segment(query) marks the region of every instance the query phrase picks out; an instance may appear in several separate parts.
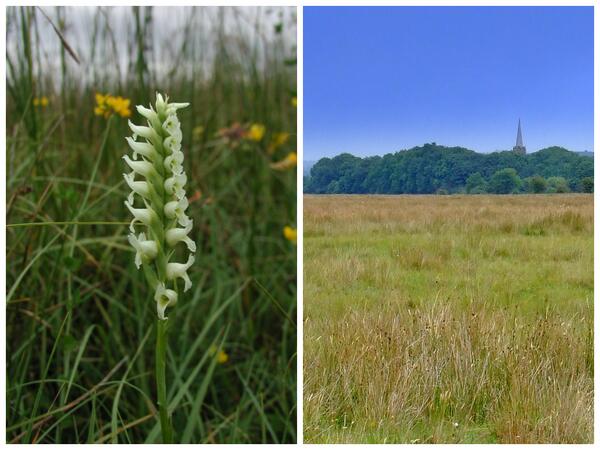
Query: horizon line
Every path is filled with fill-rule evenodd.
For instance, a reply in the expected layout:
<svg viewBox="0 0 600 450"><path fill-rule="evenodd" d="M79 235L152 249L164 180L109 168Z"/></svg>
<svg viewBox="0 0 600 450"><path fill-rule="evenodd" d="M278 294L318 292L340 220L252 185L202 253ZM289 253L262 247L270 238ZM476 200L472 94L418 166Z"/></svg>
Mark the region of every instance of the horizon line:
<svg viewBox="0 0 600 450"><path fill-rule="evenodd" d="M480 154L489 154L503 152L513 152L512 148L504 150L500 149L487 152L478 151L466 147L456 146L449 146L433 142L429 142L421 145L389 152L381 154L365 155L357 155L347 151L343 151L332 156L319 156L318 159L308 159L303 158L303 161L316 161L319 159L328 158L332 158L344 154L349 154L353 156L362 158L369 157L374 157L397 153L414 149L433 144L440 147L453 148L460 148ZM573 153L595 153L594 150L586 150L576 151L557 145L553 145L551 146L545 147L528 152L524 155L532 154L550 148L557 147Z"/></svg>

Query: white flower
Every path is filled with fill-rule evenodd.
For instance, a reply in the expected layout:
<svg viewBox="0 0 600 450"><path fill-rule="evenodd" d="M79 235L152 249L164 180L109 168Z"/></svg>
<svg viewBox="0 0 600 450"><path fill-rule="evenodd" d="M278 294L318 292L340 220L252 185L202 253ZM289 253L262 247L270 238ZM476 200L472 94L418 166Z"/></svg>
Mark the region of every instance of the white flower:
<svg viewBox="0 0 600 450"><path fill-rule="evenodd" d="M172 228L166 232L166 241L170 247L174 247L180 242L184 242L187 246L188 250L192 252L196 252L196 245L194 241L188 236L187 236L192 229L193 225L193 221L189 220L187 224L184 228Z"/></svg>
<svg viewBox="0 0 600 450"><path fill-rule="evenodd" d="M164 210L165 216L170 219L174 219L177 218L179 223L183 225L187 223L187 220L182 217L185 216L185 210L188 208L189 204L187 197L183 196L181 199L169 202L165 205Z"/></svg>
<svg viewBox="0 0 600 450"><path fill-rule="evenodd" d="M166 113L167 115L171 115L176 114L176 110L179 109L185 108L185 107L189 106L189 103L169 103L166 109Z"/></svg>
<svg viewBox="0 0 600 450"><path fill-rule="evenodd" d="M144 126L138 126L134 124L130 121L128 121L129 127L133 132L135 136L140 136L153 142L159 142L161 139L157 132L153 128Z"/></svg>
<svg viewBox="0 0 600 450"><path fill-rule="evenodd" d="M164 160L164 165L166 169L171 171L174 174L181 174L183 171L183 167L182 165L184 157L183 152L179 151L174 151L171 155L167 156Z"/></svg>
<svg viewBox="0 0 600 450"><path fill-rule="evenodd" d="M129 243L136 249L135 262L137 268L139 269L141 266L143 261L147 262L156 258L158 251L158 247L156 242L152 240L147 240L145 233L140 233L137 238L133 233L128 236Z"/></svg>
<svg viewBox="0 0 600 450"><path fill-rule="evenodd" d="M166 180L164 184L164 188L169 195L175 195L178 199L185 196L185 192L184 187L187 181L187 177L185 173L176 174Z"/></svg>
<svg viewBox="0 0 600 450"><path fill-rule="evenodd" d="M158 175L152 163L144 160L137 161L131 160L128 155L124 155L123 158L125 161L134 172L137 173L146 178L155 177Z"/></svg>
<svg viewBox="0 0 600 450"><path fill-rule="evenodd" d="M137 159L137 154L140 154L145 157L152 161L156 161L157 153L152 145L146 142L137 142L130 137L125 137L128 143L133 152L134 159Z"/></svg>
<svg viewBox="0 0 600 450"><path fill-rule="evenodd" d="M132 205L131 198L129 198L128 201L124 202L127 207L130 211L134 217L130 224L130 231L135 232L134 225L136 222L140 222L146 226L150 227L159 219L156 213L151 207L141 208L134 208Z"/></svg>
<svg viewBox="0 0 600 450"><path fill-rule="evenodd" d="M157 312L160 320L165 320L165 312L166 308L170 306L174 306L177 302L177 294L174 290L166 288L164 283L159 283L156 288L155 294L154 298L157 303Z"/></svg>
<svg viewBox="0 0 600 450"><path fill-rule="evenodd" d="M178 136L177 132L181 133L180 127L180 123L176 115L173 114L168 116L166 120L164 121L162 126L163 130L167 132L170 136Z"/></svg>
<svg viewBox="0 0 600 450"><path fill-rule="evenodd" d="M177 263L168 263L166 271L168 280L174 280L178 278L182 278L185 282L184 287L184 292L191 288L192 284L186 270L190 268L194 261L194 256L189 254L188 260L185 264Z"/></svg>
<svg viewBox="0 0 600 450"><path fill-rule="evenodd" d="M181 139L176 139L176 136L169 136L164 140L163 145L166 149L167 149L172 153L177 152L181 150Z"/></svg>
<svg viewBox="0 0 600 450"><path fill-rule="evenodd" d="M128 185L132 190L134 192L146 199L150 199L151 194L151 187L149 183L145 181L135 181L135 172L132 172L128 174L123 174L123 176ZM129 202L132 204L134 202Z"/></svg>
<svg viewBox="0 0 600 450"><path fill-rule="evenodd" d="M172 136L175 141L180 143L182 139L182 133L180 129L178 128L169 133L171 138Z"/></svg>

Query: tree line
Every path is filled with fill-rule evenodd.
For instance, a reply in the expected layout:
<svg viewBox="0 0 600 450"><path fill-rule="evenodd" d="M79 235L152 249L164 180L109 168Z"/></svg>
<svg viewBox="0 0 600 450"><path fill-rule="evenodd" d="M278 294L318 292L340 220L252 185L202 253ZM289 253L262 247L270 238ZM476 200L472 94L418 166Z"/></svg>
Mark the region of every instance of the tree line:
<svg viewBox="0 0 600 450"><path fill-rule="evenodd" d="M561 147L549 147L533 153L522 155L507 151L484 154L460 147L447 147L433 143L390 154L362 158L346 153L330 158L322 158L311 168L310 173L304 180L305 193L325 194L440 194L465 193L469 194L490 193L500 194L527 193L593 192L593 158L575 153Z"/></svg>

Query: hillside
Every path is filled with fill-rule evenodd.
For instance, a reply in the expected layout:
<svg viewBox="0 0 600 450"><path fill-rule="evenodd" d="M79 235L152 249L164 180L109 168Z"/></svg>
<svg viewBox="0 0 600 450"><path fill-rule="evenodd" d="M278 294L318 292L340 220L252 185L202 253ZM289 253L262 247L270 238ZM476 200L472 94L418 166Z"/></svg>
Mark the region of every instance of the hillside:
<svg viewBox="0 0 600 450"><path fill-rule="evenodd" d="M591 192L593 188L593 158L582 156L561 147L549 147L530 154L522 155L507 151L484 154L460 147L446 147L433 143L386 155L361 158L345 153L332 158L322 158L311 168L310 176L305 179L305 193L392 194L471 193L564 192Z"/></svg>

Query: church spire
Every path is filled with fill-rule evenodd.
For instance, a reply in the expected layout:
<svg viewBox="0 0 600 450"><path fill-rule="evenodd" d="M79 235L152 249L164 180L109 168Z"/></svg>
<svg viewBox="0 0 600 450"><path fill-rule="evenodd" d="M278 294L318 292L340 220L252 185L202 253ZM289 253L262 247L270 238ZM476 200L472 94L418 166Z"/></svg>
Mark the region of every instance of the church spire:
<svg viewBox="0 0 600 450"><path fill-rule="evenodd" d="M520 118L519 117L517 134L516 143L515 147L513 147L513 152L521 154L526 154L526 148L523 144L523 143Z"/></svg>
<svg viewBox="0 0 600 450"><path fill-rule="evenodd" d="M517 147L521 147L523 146L522 135L520 118L519 117L518 126L517 137L516 141L516 145Z"/></svg>

